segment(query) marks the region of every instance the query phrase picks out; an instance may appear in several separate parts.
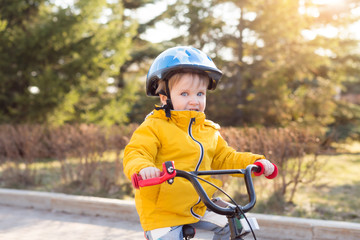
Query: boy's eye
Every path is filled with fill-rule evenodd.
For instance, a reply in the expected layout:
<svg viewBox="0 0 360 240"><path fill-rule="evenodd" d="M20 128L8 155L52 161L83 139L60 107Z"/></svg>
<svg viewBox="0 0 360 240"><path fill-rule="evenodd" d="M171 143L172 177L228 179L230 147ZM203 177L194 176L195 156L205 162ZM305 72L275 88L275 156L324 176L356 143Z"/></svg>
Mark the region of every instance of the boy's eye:
<svg viewBox="0 0 360 240"><path fill-rule="evenodd" d="M202 92L200 92L196 95L199 96L203 96L205 94Z"/></svg>
<svg viewBox="0 0 360 240"><path fill-rule="evenodd" d="M184 92L183 93L182 91L181 96L188 96L188 93Z"/></svg>

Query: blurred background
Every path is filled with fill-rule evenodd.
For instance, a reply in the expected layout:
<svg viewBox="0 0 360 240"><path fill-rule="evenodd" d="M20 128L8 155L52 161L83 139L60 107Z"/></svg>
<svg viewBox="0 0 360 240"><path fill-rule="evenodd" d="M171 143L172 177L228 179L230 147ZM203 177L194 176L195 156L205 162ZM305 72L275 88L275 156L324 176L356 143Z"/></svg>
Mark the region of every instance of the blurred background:
<svg viewBox="0 0 360 240"><path fill-rule="evenodd" d="M278 164L282 172L278 180L271 184L271 191L265 193L257 211L318 218L360 221L359 203L360 183L356 177L360 162L360 0L189 0L0 0L0 186L121 198L133 198L132 187L122 174L122 150L132 133L159 100L145 95L146 74L154 58L166 48L181 45L191 45L206 52L224 73L216 91L208 93L207 117L223 126L222 133L231 146L239 150L263 153ZM270 209L267 204L271 201L279 205ZM340 166L346 167L340 171L334 171ZM321 168L327 163L327 171Z"/></svg>

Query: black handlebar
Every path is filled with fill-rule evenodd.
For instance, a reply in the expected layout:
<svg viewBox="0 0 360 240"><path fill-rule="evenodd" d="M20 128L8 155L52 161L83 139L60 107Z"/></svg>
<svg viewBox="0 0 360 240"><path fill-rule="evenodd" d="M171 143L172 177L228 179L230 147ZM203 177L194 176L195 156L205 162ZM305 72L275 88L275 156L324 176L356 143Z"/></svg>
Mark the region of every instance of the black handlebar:
<svg viewBox="0 0 360 240"><path fill-rule="evenodd" d="M176 169L172 160L167 162L163 162L163 171L161 172L159 177L146 179L143 180L140 175L136 174L136 173L132 175L132 183L135 188L138 189L142 187L150 186L162 183L166 181L171 185L174 181L174 177L181 177L186 179L191 182L197 193L208 209L218 214L225 215L228 217L229 225L231 233L231 239L243 239L242 236L244 236L250 231L245 231L245 233L241 233L242 227L239 228L236 219L246 218L245 213L251 210L255 206L256 198L252 177L252 172L255 176L259 176L263 174L265 169L263 163L257 161L253 164L247 166L246 169L233 169L221 170L199 171L188 172L186 171ZM247 191L249 198L249 202L244 206L238 205L224 192L222 192L231 199L235 205L229 204L223 204L220 206L212 201L209 197L200 183L199 180L204 181L214 186L214 185L206 180L198 177L202 175L228 175L231 174L243 174ZM271 179L277 176L278 172L277 166L274 164L274 170L272 174L264 177ZM251 230L252 231L249 221L247 221Z"/></svg>
<svg viewBox="0 0 360 240"><path fill-rule="evenodd" d="M219 214L224 215L231 216L235 214L234 209L221 207L216 204L209 198L204 189L198 180L197 176L204 175L216 175L239 174L244 174L247 191L249 198L249 203L244 206L238 206L243 212L247 212L251 210L254 206L256 202L256 197L253 183L251 174L253 172L257 172L261 170L260 166L252 165L248 165L245 170L243 169L216 170L207 171L203 171L189 172L180 170L176 170L176 177L182 177L190 181L194 187L201 199L208 208L212 211Z"/></svg>
<svg viewBox="0 0 360 240"><path fill-rule="evenodd" d="M220 170L198 171L189 172L181 170L175 169L174 162L169 161L163 163L163 170L158 178L152 178L143 180L140 175L134 174L132 177L132 182L134 187L136 188L154 185L159 184L165 181L172 185L174 177L181 177L186 179L191 182L201 199L208 208L214 212L223 215L232 216L238 212L236 211L246 212L250 211L254 206L256 202L256 197L252 177L253 172L255 176L263 173L264 169L263 165L259 163L252 164L247 166L246 169L230 169ZM222 207L216 204L211 200L198 180L198 176L205 175L228 175L231 174L243 174L244 176L247 192L249 198L249 202L245 206L229 207Z"/></svg>

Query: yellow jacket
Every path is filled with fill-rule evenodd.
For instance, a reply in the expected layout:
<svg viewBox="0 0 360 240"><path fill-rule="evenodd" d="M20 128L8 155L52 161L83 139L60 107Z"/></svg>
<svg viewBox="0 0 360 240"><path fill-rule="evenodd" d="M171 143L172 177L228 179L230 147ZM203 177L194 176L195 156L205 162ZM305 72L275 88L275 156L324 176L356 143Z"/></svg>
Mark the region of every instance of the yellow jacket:
<svg viewBox="0 0 360 240"><path fill-rule="evenodd" d="M125 148L123 164L126 176L130 179L133 174L146 167L156 167L162 170L162 163L166 161L174 161L175 168L187 171L219 169L241 169L257 160L265 157L257 154L236 152L233 148L229 147L218 131L220 126L206 119L204 113L193 111L171 111L171 118L166 118L164 110L154 110L138 128L134 133L129 143ZM159 185L144 187L135 191L135 201L141 224L145 231L161 228L186 224L197 222L204 214L206 209L190 182L182 178L175 178L174 184L163 183ZM216 189L205 183L203 185L210 198ZM220 186L222 181L206 176L204 178Z"/></svg>

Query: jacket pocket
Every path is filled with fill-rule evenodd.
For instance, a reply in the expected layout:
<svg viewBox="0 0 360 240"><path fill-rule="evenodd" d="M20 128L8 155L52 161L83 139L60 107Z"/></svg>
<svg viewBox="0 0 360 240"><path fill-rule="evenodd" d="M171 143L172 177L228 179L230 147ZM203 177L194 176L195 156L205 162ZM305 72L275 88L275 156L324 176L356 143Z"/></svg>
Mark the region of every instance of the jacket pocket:
<svg viewBox="0 0 360 240"><path fill-rule="evenodd" d="M144 201L149 202L153 202L154 205L157 202L160 190L160 186L162 185L155 185L153 186L149 186L141 188L140 192L140 196L143 202Z"/></svg>
<svg viewBox="0 0 360 240"><path fill-rule="evenodd" d="M159 195L156 205L157 210L170 213L182 215L191 215L190 210L192 206L196 203L199 197L196 192L191 183L184 179L180 178L175 178L174 184L169 184L165 183L161 184Z"/></svg>

